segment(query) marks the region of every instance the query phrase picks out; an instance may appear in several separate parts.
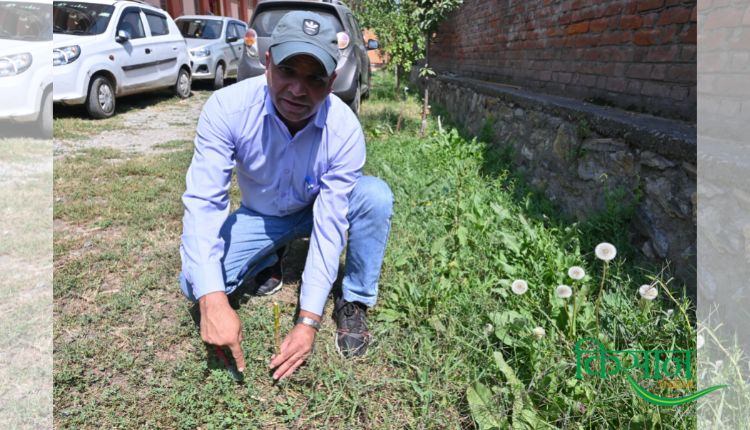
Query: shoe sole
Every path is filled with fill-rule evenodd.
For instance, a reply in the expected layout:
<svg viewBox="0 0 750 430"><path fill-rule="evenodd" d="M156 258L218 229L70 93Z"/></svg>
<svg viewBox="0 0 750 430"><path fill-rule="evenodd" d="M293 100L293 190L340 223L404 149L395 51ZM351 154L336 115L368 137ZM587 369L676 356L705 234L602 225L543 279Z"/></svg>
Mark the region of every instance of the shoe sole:
<svg viewBox="0 0 750 430"><path fill-rule="evenodd" d="M258 293L256 292L255 296L267 296L272 295L278 292L282 289L283 285L284 285L282 280L275 288L268 292L264 293Z"/></svg>

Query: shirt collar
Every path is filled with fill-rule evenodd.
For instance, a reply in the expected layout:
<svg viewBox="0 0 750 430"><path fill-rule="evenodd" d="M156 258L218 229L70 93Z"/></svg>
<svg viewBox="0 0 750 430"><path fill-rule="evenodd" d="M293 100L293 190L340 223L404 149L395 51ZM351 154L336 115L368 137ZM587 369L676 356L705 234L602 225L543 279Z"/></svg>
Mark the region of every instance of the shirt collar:
<svg viewBox="0 0 750 430"><path fill-rule="evenodd" d="M314 116L312 121L315 126L322 129L326 126L327 116L330 105L330 96L329 94L320 106L319 110ZM282 121L276 110L271 98L268 85L264 86L265 92L265 99L264 104L265 106L263 116L271 115Z"/></svg>

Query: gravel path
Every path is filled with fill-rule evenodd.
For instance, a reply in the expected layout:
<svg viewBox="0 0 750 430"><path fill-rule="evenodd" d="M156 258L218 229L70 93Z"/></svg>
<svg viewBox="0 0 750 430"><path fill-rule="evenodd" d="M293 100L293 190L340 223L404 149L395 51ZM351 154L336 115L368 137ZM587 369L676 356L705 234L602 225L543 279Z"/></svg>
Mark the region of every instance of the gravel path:
<svg viewBox="0 0 750 430"><path fill-rule="evenodd" d="M185 140L193 141L195 134L195 130L202 107L213 92L204 90L193 90L191 97L182 100L174 98L165 98L160 102L140 108L134 107L122 113L117 113L115 118L120 122L121 126L113 130L106 130L92 134L85 139L65 139L53 138L55 158L64 157L75 153L83 149L96 148L110 148L128 153L145 154L168 152L170 148L160 148L154 146L174 141ZM96 121L85 116L85 111L81 110L80 122ZM134 98L139 96L129 97L131 104ZM148 93L139 97L149 97Z"/></svg>

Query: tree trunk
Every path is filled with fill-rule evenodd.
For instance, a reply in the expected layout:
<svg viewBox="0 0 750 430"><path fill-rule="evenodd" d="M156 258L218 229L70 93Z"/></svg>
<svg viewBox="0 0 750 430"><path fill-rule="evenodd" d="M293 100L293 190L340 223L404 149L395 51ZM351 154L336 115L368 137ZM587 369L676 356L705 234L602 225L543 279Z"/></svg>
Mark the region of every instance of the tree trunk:
<svg viewBox="0 0 750 430"><path fill-rule="evenodd" d="M397 100L399 100L400 77L399 71L399 67L400 66L396 65L395 70L395 95Z"/></svg>
<svg viewBox="0 0 750 430"><path fill-rule="evenodd" d="M428 85L429 83L429 74L426 74L423 83L424 87L424 95L422 111L420 134L421 137L424 137L427 125L427 117L429 97ZM426 33L425 36L426 40L425 57L425 68L429 68L429 41L430 43L429 33Z"/></svg>

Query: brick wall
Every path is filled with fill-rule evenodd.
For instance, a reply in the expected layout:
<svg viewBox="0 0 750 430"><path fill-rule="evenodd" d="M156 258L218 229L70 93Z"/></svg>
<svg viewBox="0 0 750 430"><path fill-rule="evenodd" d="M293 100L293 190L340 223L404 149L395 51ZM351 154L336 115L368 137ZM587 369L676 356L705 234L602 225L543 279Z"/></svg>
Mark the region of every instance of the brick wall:
<svg viewBox="0 0 750 430"><path fill-rule="evenodd" d="M441 25L430 47L431 64L436 71L521 86L636 111L693 121L696 117L696 1L662 0L602 0L465 0L464 4Z"/></svg>

